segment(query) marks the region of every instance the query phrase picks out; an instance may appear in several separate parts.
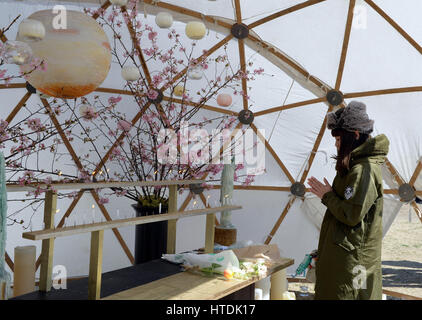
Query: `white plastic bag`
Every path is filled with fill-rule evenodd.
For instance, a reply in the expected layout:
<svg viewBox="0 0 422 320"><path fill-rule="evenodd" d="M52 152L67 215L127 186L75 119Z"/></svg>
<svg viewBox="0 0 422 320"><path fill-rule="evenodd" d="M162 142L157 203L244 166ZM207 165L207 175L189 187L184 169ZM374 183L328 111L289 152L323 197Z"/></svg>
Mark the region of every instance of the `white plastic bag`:
<svg viewBox="0 0 422 320"><path fill-rule="evenodd" d="M181 263L184 265L192 267L198 267L201 269L211 269L218 272L223 273L225 269L239 268L239 261L238 259L232 250L226 250L216 254L198 254L192 253L170 254L164 254L161 258L172 262L177 263Z"/></svg>

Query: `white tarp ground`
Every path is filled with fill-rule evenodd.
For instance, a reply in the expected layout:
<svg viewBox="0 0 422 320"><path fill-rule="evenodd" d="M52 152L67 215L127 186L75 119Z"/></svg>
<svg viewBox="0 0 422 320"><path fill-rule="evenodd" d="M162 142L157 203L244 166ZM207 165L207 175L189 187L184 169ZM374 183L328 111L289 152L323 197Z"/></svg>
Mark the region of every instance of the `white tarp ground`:
<svg viewBox="0 0 422 320"><path fill-rule="evenodd" d="M352 29L341 89L345 93L413 86L421 86L422 58L419 52L413 47L380 16L362 1L357 1L365 15L366 26L355 25ZM348 7L348 0L328 0L256 27L254 31L262 40L272 44L299 64L310 73L331 87L335 84L341 52ZM356 98L367 104L369 116L375 120L375 134L385 133L391 142L388 158L403 179L408 182L422 156L422 131L420 127L422 92ZM264 129L273 149L295 179L300 178L323 122L327 107L323 102L315 104L256 117L254 123L259 129ZM319 232L318 228L325 208L312 194L306 194L304 201L297 199L273 238L271 243L277 243L284 255L294 258L296 262L287 272L292 273L305 254L316 248ZM289 192L235 190L235 202L243 206L241 212L233 213L233 221L238 229L238 239L263 242L271 230L289 200ZM246 60L254 60L254 67L263 67L266 74L251 83L251 111L256 112L281 105L316 98L297 81L292 84L292 79L276 65L251 49L246 47ZM67 267L69 275L82 275L88 273L89 236L83 235L58 239L55 246L54 264L61 264ZM410 0L395 1L394 0L374 1L397 22L417 43L422 44L422 33L419 14L422 9L422 3ZM205 217L197 217L178 221L177 252L201 247L204 242ZM167 2L209 15L234 20L234 10L232 0L169 0ZM333 161L330 157L335 154L334 139L327 130L324 135L309 174L321 179L325 177L331 182L335 174ZM4 26L19 14L25 17L36 11L52 7L57 1L0 1L0 20ZM241 0L244 22L249 23L303 1L267 1ZM112 232L107 231L105 235L104 272L129 265L128 260ZM266 174L257 177L254 185L290 186L291 184L269 152L266 151ZM0 90L1 111L0 118L4 119L25 93L24 89ZM388 229L401 206L397 196L385 195L384 228ZM13 258L13 247L35 243L21 239L21 226L9 227L7 251ZM120 76L120 67L114 63L110 72L102 87L122 88L124 83ZM198 51L209 48L225 36L211 29L206 37L198 42ZM128 212L132 210L124 199L118 199L106 205L112 217L116 219L118 210ZM80 215L91 210L92 198L87 195L76 206L74 213ZM119 230L129 247L133 251L134 232L131 227ZM229 45L232 62L239 65L235 38ZM398 188L388 171L384 169L385 177L385 189ZM70 200L60 200L57 221L70 204ZM147 9L147 24L155 25L152 10ZM231 109L237 111L243 108L241 99L236 99ZM185 23L175 22L173 27L183 35ZM64 1L70 10L82 10L83 4L70 5ZM213 202L219 198L219 191L208 191ZM13 39L17 29L15 25L8 33L8 37ZM418 190L422 190L422 176L415 183ZM34 225L41 225L42 218L39 214ZM28 103L39 103L34 95ZM84 147L75 145L78 152L82 152ZM180 203L186 198L186 193L179 198ZM40 243L36 243L38 254L41 248ZM166 35L165 31L159 31L159 35ZM19 205L12 203L11 209ZM30 209L24 216L30 216Z"/></svg>

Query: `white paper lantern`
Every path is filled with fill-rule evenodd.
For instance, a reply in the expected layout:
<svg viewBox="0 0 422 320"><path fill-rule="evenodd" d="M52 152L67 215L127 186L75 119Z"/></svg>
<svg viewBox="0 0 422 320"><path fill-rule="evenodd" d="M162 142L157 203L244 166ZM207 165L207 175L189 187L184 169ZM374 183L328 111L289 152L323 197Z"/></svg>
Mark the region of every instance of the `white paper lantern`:
<svg viewBox="0 0 422 320"><path fill-rule="evenodd" d="M219 106L225 107L229 107L232 103L232 98L230 94L222 93L217 96L217 102Z"/></svg>
<svg viewBox="0 0 422 320"><path fill-rule="evenodd" d="M175 90L173 92L175 96L181 96L185 93L184 88L182 85L178 85L173 89Z"/></svg>
<svg viewBox="0 0 422 320"><path fill-rule="evenodd" d="M198 80L202 79L203 75L203 69L202 67L198 65L199 66L193 66L188 69L187 74L188 78L194 80Z"/></svg>
<svg viewBox="0 0 422 320"><path fill-rule="evenodd" d="M139 79L141 75L140 74L139 69L135 66L126 66L122 68L121 74L124 80L125 79L127 81L135 81Z"/></svg>
<svg viewBox="0 0 422 320"><path fill-rule="evenodd" d="M8 40L1 49L2 57L6 63L11 64L23 65L29 63L32 59L32 50L29 45L20 41L16 41Z"/></svg>
<svg viewBox="0 0 422 320"><path fill-rule="evenodd" d="M185 29L186 35L190 38L194 40L198 40L203 38L204 37L206 33L206 29L205 24L199 21L192 21L187 24Z"/></svg>
<svg viewBox="0 0 422 320"><path fill-rule="evenodd" d="M40 21L33 19L26 19L21 22L19 26L18 33L20 38L25 40L28 41L36 41L41 40L45 37L45 33L46 33L44 25Z"/></svg>
<svg viewBox="0 0 422 320"><path fill-rule="evenodd" d="M155 20L156 24L161 28L170 28L173 24L173 18L171 14L167 12L159 12L156 17Z"/></svg>
<svg viewBox="0 0 422 320"><path fill-rule="evenodd" d="M126 6L127 2L129 1L127 0L110 0L111 3L115 5L122 6Z"/></svg>

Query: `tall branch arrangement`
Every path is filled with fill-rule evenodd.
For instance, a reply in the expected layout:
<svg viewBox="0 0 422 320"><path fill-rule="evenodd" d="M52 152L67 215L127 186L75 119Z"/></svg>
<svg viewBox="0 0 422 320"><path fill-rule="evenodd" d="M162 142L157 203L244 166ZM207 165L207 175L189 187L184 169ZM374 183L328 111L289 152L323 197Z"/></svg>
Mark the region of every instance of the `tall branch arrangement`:
<svg viewBox="0 0 422 320"><path fill-rule="evenodd" d="M43 104L22 107L27 111L26 117L19 119L11 125L0 119L0 146L5 154L8 182L17 182L23 185L36 182L50 183L54 181L158 181L174 179L196 179L205 176L211 181L219 180L219 175L223 168L224 159L231 158L237 139L229 139L238 117L218 113L213 117L205 117L198 112L213 102L221 91L230 92L234 95L243 95L241 83L242 79L252 80L263 72L263 68L242 72L240 66L232 63L226 46L217 54L209 55L199 49L197 42L188 40L174 30L157 31L137 13L137 1L132 1L123 13L116 7L100 13L98 21L109 35L112 57L112 69L130 66L139 70L140 78L134 81L124 81L121 89L130 91L131 96L117 96L91 95L77 99L69 100L50 98L46 100L60 123L61 129L76 150L82 168L76 166L66 150L56 128ZM110 195L124 196L138 202L153 205L166 200L166 186L105 190L99 200L106 204ZM239 163L236 167L235 180L247 185L253 181L253 176L242 174L243 165ZM189 75L191 70L199 70L204 73L202 80L192 80ZM31 192L33 205L49 187ZM176 145L177 154L173 161L163 161ZM223 141L227 143L225 151L220 153ZM76 196L76 192L65 196ZM94 14L86 9L87 14Z"/></svg>

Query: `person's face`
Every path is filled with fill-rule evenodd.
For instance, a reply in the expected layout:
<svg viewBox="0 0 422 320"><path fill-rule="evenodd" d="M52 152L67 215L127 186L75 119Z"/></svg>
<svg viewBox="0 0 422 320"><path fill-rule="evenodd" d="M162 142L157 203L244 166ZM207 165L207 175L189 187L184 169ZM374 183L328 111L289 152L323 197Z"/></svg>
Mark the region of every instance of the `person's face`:
<svg viewBox="0 0 422 320"><path fill-rule="evenodd" d="M340 145L341 141L340 136L336 136L335 139L335 145L337 149L338 152L340 148Z"/></svg>

